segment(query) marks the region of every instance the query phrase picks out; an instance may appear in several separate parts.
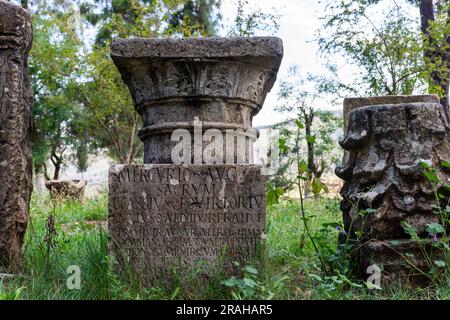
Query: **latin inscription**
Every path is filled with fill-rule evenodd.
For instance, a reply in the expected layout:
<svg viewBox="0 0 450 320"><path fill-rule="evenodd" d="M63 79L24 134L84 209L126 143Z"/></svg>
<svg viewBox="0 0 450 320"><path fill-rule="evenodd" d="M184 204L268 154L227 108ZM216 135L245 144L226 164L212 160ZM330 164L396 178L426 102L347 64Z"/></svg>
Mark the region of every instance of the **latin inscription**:
<svg viewBox="0 0 450 320"><path fill-rule="evenodd" d="M166 272L173 266L187 269L202 261L212 264L218 263L221 256L226 259L225 264L231 266L234 261L243 263L247 258L255 258L265 230L265 202L264 181L258 166L240 165L160 165L126 166L120 165L112 167L110 171L109 226L111 236L117 250L134 264L135 268L147 274Z"/></svg>

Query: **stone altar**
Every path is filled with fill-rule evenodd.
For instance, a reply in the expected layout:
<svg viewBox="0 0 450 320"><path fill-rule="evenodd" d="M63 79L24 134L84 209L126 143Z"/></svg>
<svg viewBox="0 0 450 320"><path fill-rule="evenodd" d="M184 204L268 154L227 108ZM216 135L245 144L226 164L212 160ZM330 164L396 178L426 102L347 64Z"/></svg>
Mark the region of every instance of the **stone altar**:
<svg viewBox="0 0 450 320"><path fill-rule="evenodd" d="M109 230L111 239L111 250L122 269L128 263L147 285L158 275L170 281L174 273L183 275L196 267L209 272L223 266L226 273L235 274L241 270L233 262L252 263L259 260L259 248L265 237L265 185L261 167L252 164L252 146L259 133L252 126L252 119L262 107L266 96L274 84L283 54L282 42L279 38L265 37L247 38L126 39L114 40L111 47L111 56L131 92L136 109L144 120L144 126L139 135L144 144L144 166L117 165L110 168ZM177 148L183 142L185 148Z"/></svg>

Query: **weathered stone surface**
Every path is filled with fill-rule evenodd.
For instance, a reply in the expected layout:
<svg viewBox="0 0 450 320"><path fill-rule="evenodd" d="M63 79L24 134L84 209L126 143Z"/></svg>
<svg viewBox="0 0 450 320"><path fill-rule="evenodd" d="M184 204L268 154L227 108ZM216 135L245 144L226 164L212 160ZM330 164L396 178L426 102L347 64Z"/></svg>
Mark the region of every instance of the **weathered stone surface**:
<svg viewBox="0 0 450 320"><path fill-rule="evenodd" d="M442 105L435 103L403 103L394 105L372 105L355 109L349 113L348 131L341 143L342 147L349 152L349 160L344 166L336 168L336 174L345 181L341 194L343 198L341 208L344 214L345 229L351 240L358 240L358 249L353 256L363 275L368 266L374 264L384 266L383 277L389 279L398 277L405 278L413 284L423 280L399 253L414 254L413 263L424 271L431 267L416 243L411 241L401 223L405 221L418 230L418 234L430 248L432 239L426 231L427 224L438 221L438 216L434 213L433 205L438 205L431 184L423 173L423 168L420 162L425 162L434 168L438 177L447 184L450 180L450 171L441 166L442 161L450 161L450 147L449 128ZM448 191L438 185L439 190L447 199L450 195ZM366 216L359 214L364 210L370 208L376 210ZM434 260L441 254L436 248L433 252ZM362 232L362 237L358 238L357 233ZM345 240L342 236L341 243Z"/></svg>
<svg viewBox="0 0 450 320"><path fill-rule="evenodd" d="M398 96L384 96L362 97L350 97L344 99L343 104L344 132L347 133L348 123L348 116L351 111L357 108L372 105L386 105L393 104L419 102L440 103L440 98L436 95L414 95L410 96L400 95Z"/></svg>
<svg viewBox="0 0 450 320"><path fill-rule="evenodd" d="M75 201L83 201L86 187L87 183L85 180L73 180L65 181L55 180L45 181L45 187L49 190L52 200L57 201L66 201L70 200Z"/></svg>
<svg viewBox="0 0 450 320"><path fill-rule="evenodd" d="M258 260L261 241L265 233L265 193L264 178L261 174L261 167L254 165L184 165L154 164L152 165L117 165L110 167L109 186L109 232L111 240L111 249L123 271L127 265L132 267L146 284L150 285L155 279L171 281L173 274L170 270L176 270L176 274L183 276L188 272L197 268L210 270L221 265L219 258L223 258L226 273L238 273L232 262L236 261L241 263L254 259Z"/></svg>
<svg viewBox="0 0 450 320"><path fill-rule="evenodd" d="M436 95L416 95L410 96L400 95L398 96L383 96L361 97L353 97L345 98L343 102L344 135L346 134L348 129L349 115L350 112L355 109L361 107L373 105L389 105L393 106L400 103L411 103L415 102L434 103L440 103L440 98ZM349 153L346 149L344 152L342 163L347 163L349 159Z"/></svg>
<svg viewBox="0 0 450 320"><path fill-rule="evenodd" d="M111 236L111 250L116 257L122 271L128 262L145 284L151 284L154 277L171 281L174 269L184 280L187 273L203 266L204 274L219 271L217 267L223 264L226 274L238 274L234 262L259 263L258 249L265 230L265 187L262 167L252 165L253 142L257 137L257 131L252 128L252 118L261 108L267 94L274 84L283 53L282 41L277 38L241 38L133 39L113 41L111 56L132 94L136 109L144 119L144 127L139 134L145 145L144 166L113 166L110 171L109 229ZM183 129L182 143L188 142L189 147L183 150L183 165L174 165L172 154L179 141L171 141L173 132L178 129ZM213 141L223 143L213 151L215 161L206 161L204 153Z"/></svg>
<svg viewBox="0 0 450 320"><path fill-rule="evenodd" d="M121 39L112 41L111 55L125 82L130 88L137 111L144 117L144 127L140 132L140 136L145 146L144 163L171 163L171 151L177 142L171 142L171 134L176 129L187 129L193 137L195 119L202 122L202 132L212 129L217 129L224 133L228 130L242 129L243 133L250 129L253 116L257 114L263 105L266 96L274 84L283 54L283 47L280 38L264 37L252 38L196 38L174 39ZM252 144L257 134L255 130L248 132L246 139L248 143L243 163L252 163ZM237 146L231 151L237 157Z"/></svg>
<svg viewBox="0 0 450 320"><path fill-rule="evenodd" d="M29 210L29 205L32 188L31 141L31 126L33 98L28 76L27 64L28 54L32 41L32 25L30 15L20 7L0 0L0 183L0 270L9 270L16 271L20 264L23 239L27 226Z"/></svg>

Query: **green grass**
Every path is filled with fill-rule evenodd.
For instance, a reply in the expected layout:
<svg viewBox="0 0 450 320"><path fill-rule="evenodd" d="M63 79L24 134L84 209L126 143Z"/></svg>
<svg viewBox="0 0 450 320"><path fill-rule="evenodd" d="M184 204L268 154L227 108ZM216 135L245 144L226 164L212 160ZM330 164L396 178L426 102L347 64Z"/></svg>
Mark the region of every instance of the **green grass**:
<svg viewBox="0 0 450 320"><path fill-rule="evenodd" d="M245 279L225 279L219 275L213 276L207 285L198 284L195 272L190 279L184 279L171 288L156 287L152 288L142 288L131 272L121 278L113 272L108 254L108 238L105 223L107 216L107 196L103 195L93 200L87 200L84 204L72 203L54 205L47 199L33 198L30 223L25 240L23 271L13 278L0 281L0 299L230 299L416 299L450 299L450 276L447 276L447 283L413 291L394 283L380 291L376 290L369 290L359 282L348 277L344 269L336 268L333 275L327 276L323 274L317 257L311 243L305 236L297 202L287 200L267 210L267 239L264 268L258 273L250 266L245 269ZM306 206L310 227L324 255L328 257L332 256L337 246L337 230L326 223L341 222L338 200L328 199L306 201ZM68 277L67 268L72 265L80 266L81 273L81 290L68 290L66 283ZM47 220L51 214L55 217L55 231L51 237L53 244L48 250Z"/></svg>

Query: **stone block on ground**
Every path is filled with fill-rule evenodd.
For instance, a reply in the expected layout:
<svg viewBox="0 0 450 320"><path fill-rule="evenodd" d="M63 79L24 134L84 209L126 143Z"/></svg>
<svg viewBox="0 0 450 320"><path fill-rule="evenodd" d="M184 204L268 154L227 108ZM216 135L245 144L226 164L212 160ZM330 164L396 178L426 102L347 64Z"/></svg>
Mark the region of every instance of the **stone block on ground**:
<svg viewBox="0 0 450 320"><path fill-rule="evenodd" d="M50 180L45 182L45 187L49 190L50 196L53 201L61 202L68 201L83 201L86 187L87 183L85 180L69 180L65 181L59 180Z"/></svg>

